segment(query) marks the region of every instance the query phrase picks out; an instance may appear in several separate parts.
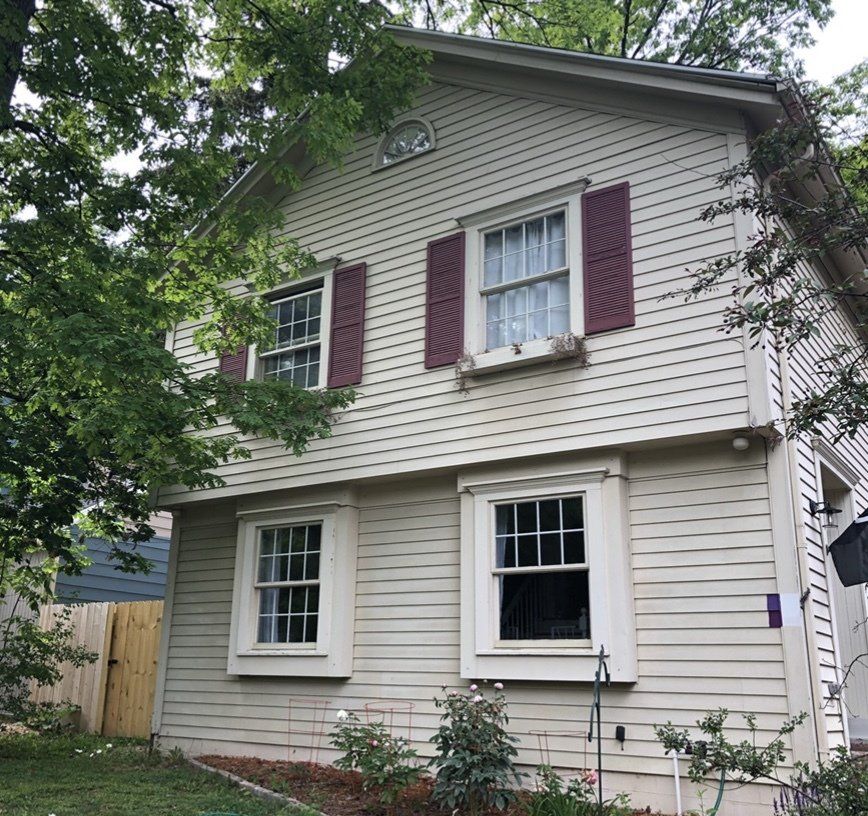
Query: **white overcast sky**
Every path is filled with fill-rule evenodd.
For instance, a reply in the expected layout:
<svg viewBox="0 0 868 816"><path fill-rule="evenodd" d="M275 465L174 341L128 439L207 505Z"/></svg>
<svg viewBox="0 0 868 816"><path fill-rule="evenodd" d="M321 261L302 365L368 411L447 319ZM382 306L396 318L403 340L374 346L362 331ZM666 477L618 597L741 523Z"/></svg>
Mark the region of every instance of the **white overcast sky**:
<svg viewBox="0 0 868 816"><path fill-rule="evenodd" d="M834 17L824 30L814 32L817 43L810 49L799 53L804 60L808 79L826 83L835 76L844 72L868 56L868 45L865 38L868 33L868 0L834 0L833 7L836 13Z"/></svg>

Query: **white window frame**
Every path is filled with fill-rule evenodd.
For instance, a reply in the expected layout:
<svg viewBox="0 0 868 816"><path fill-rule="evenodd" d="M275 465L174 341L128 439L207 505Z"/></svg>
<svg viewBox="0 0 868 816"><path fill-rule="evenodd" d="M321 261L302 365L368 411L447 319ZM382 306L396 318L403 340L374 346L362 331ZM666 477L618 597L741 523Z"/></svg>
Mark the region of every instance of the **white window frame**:
<svg viewBox="0 0 868 816"><path fill-rule="evenodd" d="M352 672L352 658L358 525L358 511L355 505L344 500L330 501L261 510L239 511L238 533L230 629L230 644L227 668L228 674L331 677L349 677ZM316 643L258 643L259 591L257 587L260 533L263 529L317 523L322 524L319 582L320 589Z"/></svg>
<svg viewBox="0 0 868 816"><path fill-rule="evenodd" d="M636 640L627 520L626 469L623 457L613 456L574 470L528 473L500 470L459 476L461 503L461 677L469 679L495 679L549 681L592 681L601 647L605 650L612 679L631 683L637 679ZM510 641L499 638L499 598L495 556L495 505L505 503L565 497L582 493L585 503L585 556L589 571L589 600L590 640L566 639Z"/></svg>
<svg viewBox="0 0 868 816"><path fill-rule="evenodd" d="M545 194L537 194L491 208L483 212L459 218L459 222L467 228L465 246L466 290L469 294L465 299L465 337L466 351L473 360L467 364L466 374L479 374L540 361L556 359L558 355L550 338L531 340L519 345L518 351L513 345L492 349L486 347L485 295L491 287L484 287L484 234L562 210L565 214L566 258L568 266L569 306L569 333L579 337L584 337L584 330L581 222L581 195L587 186L589 179L582 179ZM551 278L554 274L549 272L511 283L525 285Z"/></svg>
<svg viewBox="0 0 868 816"><path fill-rule="evenodd" d="M288 284L283 284L265 293L272 303L277 303L307 294L314 288L314 284L321 283L322 299L320 322L320 363L318 380L316 384L308 386L308 390L323 389L327 386L331 330L331 311L333 292L333 273L338 263L337 259L330 259L300 280L295 280ZM316 343L312 342L282 349L260 352L257 346L251 346L248 354L246 379L264 380L264 358L278 353L294 351Z"/></svg>

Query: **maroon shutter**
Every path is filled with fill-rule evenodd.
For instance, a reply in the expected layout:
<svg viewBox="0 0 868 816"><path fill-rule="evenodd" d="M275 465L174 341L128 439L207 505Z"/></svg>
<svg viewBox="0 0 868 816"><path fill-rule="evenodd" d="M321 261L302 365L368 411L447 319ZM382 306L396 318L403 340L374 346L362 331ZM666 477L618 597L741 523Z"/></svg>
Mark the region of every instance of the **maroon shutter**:
<svg viewBox="0 0 868 816"><path fill-rule="evenodd" d="M237 352L233 353L223 353L220 358L219 369L220 373L237 382L244 382L246 378L248 353L248 347L244 346L239 348Z"/></svg>
<svg viewBox="0 0 868 816"><path fill-rule="evenodd" d="M463 354L465 234L461 232L429 242L427 252L425 367L429 368L455 363Z"/></svg>
<svg viewBox="0 0 868 816"><path fill-rule="evenodd" d="M365 295L366 263L361 263L356 265L338 269L334 273L332 300L329 359L328 387L340 387L359 383L362 378L362 358L364 335Z"/></svg>
<svg viewBox="0 0 868 816"><path fill-rule="evenodd" d="M634 309L629 183L625 182L614 186L584 193L582 197L584 301L585 333L588 334L635 325Z"/></svg>

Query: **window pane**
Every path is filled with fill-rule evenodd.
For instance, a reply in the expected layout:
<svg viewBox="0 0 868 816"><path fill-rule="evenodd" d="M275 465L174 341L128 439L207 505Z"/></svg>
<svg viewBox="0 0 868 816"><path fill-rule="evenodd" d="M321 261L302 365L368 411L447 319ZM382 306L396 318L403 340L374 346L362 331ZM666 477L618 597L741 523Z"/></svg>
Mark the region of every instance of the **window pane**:
<svg viewBox="0 0 868 816"><path fill-rule="evenodd" d="M559 306L552 309L549 315L549 331L547 336L566 333L569 329L569 314L568 307L564 306Z"/></svg>
<svg viewBox="0 0 868 816"><path fill-rule="evenodd" d="M508 228L504 231L505 239L505 254L516 253L524 249L523 238L523 225L519 224Z"/></svg>
<svg viewBox="0 0 868 816"><path fill-rule="evenodd" d="M506 345L506 321L500 320L488 324L486 334L486 346L488 349L499 348Z"/></svg>
<svg viewBox="0 0 868 816"><path fill-rule="evenodd" d="M506 535L496 537L496 556L495 563L497 568L508 568L516 566L516 540L514 535Z"/></svg>
<svg viewBox="0 0 868 816"><path fill-rule="evenodd" d="M488 322L499 320L504 316L503 311L505 294L499 293L486 296L486 318Z"/></svg>
<svg viewBox="0 0 868 816"><path fill-rule="evenodd" d="M546 281L534 284L530 288L530 309L534 311L543 310L547 310L549 303L549 293L550 283Z"/></svg>
<svg viewBox="0 0 868 816"><path fill-rule="evenodd" d="M584 532L566 532L564 535L564 563L585 563L584 542Z"/></svg>
<svg viewBox="0 0 868 816"><path fill-rule="evenodd" d="M502 282L502 259L498 257L497 259L485 261L484 286L493 286Z"/></svg>
<svg viewBox="0 0 868 816"><path fill-rule="evenodd" d="M539 516L540 522L539 527L540 531L558 531L561 529L560 518L560 501L556 499L552 500L546 500L538 502L539 508Z"/></svg>
<svg viewBox="0 0 868 816"><path fill-rule="evenodd" d="M535 534L519 535L517 540L518 542L518 561L517 566L522 567L535 566L539 565L538 546L538 536Z"/></svg>
<svg viewBox="0 0 868 816"><path fill-rule="evenodd" d="M533 532L537 532L537 502L527 502L525 503L520 503L516 505L517 519L517 531L520 533Z"/></svg>
<svg viewBox="0 0 868 816"><path fill-rule="evenodd" d="M510 504L508 505L500 505L496 506L495 514L496 520L496 534L515 533L515 505Z"/></svg>
<svg viewBox="0 0 868 816"><path fill-rule="evenodd" d="M549 282L549 306L569 305L569 280L568 276L561 276Z"/></svg>
<svg viewBox="0 0 868 816"><path fill-rule="evenodd" d="M589 579L587 570L578 572L539 573L499 576L500 590L500 638L506 640L586 639L590 638L589 619Z"/></svg>
<svg viewBox="0 0 868 816"><path fill-rule="evenodd" d="M289 576L289 580L294 581L299 581L304 580L304 554L294 554L290 557Z"/></svg>
<svg viewBox="0 0 868 816"><path fill-rule="evenodd" d="M547 241L551 242L565 238L565 215L564 210L547 216Z"/></svg>
<svg viewBox="0 0 868 816"><path fill-rule="evenodd" d="M290 615L289 632L289 637L288 642L297 643L305 642L304 637L304 629L305 615Z"/></svg>
<svg viewBox="0 0 868 816"><path fill-rule="evenodd" d="M550 270L558 269L566 266L566 248L565 241L559 241L549 245L548 268Z"/></svg>
<svg viewBox="0 0 868 816"><path fill-rule="evenodd" d="M484 256L486 260L494 258L499 258L503 253L503 232L499 230L495 232L486 234L484 238Z"/></svg>
<svg viewBox="0 0 868 816"><path fill-rule="evenodd" d="M540 535L540 542L541 564L546 565L559 565L562 563L561 556L561 537L560 533L546 533Z"/></svg>
<svg viewBox="0 0 868 816"><path fill-rule="evenodd" d="M320 556L318 552L316 552L307 554L305 565L305 580L317 580L319 576L319 562Z"/></svg>
<svg viewBox="0 0 868 816"><path fill-rule="evenodd" d="M318 615L314 614L315 615L309 615L306 620L305 642L311 643L315 643L317 639L318 625Z"/></svg>
<svg viewBox="0 0 868 816"><path fill-rule="evenodd" d="M564 529L576 529L583 528L583 502L580 496L566 498L561 500L562 506Z"/></svg>

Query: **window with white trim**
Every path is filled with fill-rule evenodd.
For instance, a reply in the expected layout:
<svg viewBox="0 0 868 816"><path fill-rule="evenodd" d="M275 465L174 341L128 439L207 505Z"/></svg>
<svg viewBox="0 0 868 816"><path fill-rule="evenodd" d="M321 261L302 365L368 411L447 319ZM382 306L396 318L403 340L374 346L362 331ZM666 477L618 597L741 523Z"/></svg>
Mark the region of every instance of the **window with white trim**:
<svg viewBox="0 0 868 816"><path fill-rule="evenodd" d="M317 387L320 383L323 289L321 280L315 288L283 297L272 302L271 315L277 323L271 343L259 352L262 368L262 376L266 379L283 379L305 388Z"/></svg>
<svg viewBox="0 0 868 816"><path fill-rule="evenodd" d="M255 585L258 595L257 643L315 643L317 639L320 591L319 575L321 548L322 523L260 529L257 581Z"/></svg>
<svg viewBox="0 0 868 816"><path fill-rule="evenodd" d="M485 232L483 238L483 273L480 291L485 312L486 348L491 349L565 333L570 330L569 297L569 270L567 251L566 211L562 208L543 215Z"/></svg>
<svg viewBox="0 0 868 816"><path fill-rule="evenodd" d="M536 361L557 359L565 342L572 336L584 336L581 222L581 196L588 180L581 179L545 193L536 193L511 203L499 205L478 213L461 216L457 219L466 229L465 264L467 293L464 309L464 342L468 361L466 373L473 376Z"/></svg>
<svg viewBox="0 0 868 816"><path fill-rule="evenodd" d="M240 510L227 670L231 674L324 677L348 677L352 672L358 514L354 492L350 489L337 491L327 502L318 497L309 502L282 508Z"/></svg>
<svg viewBox="0 0 868 816"><path fill-rule="evenodd" d="M458 485L461 498L461 677L559 681L592 680L600 649L604 650L614 679L628 681L636 679L636 650L626 506L625 458L621 454L588 458L588 467L542 474L501 468L459 475Z"/></svg>
<svg viewBox="0 0 868 816"><path fill-rule="evenodd" d="M498 582L499 636L502 641L541 640L588 640L590 636L589 605L589 569L585 544L584 513L584 496L580 495L495 504L495 554L493 572Z"/></svg>

